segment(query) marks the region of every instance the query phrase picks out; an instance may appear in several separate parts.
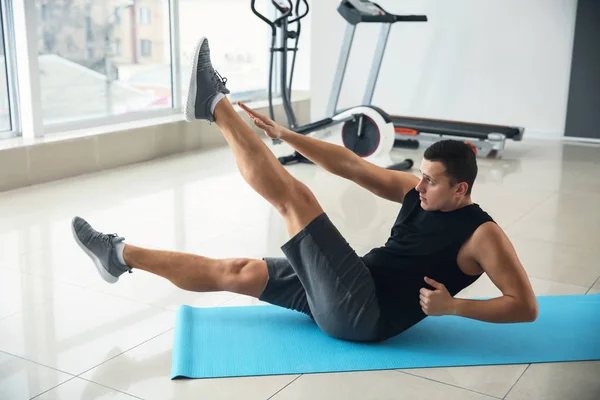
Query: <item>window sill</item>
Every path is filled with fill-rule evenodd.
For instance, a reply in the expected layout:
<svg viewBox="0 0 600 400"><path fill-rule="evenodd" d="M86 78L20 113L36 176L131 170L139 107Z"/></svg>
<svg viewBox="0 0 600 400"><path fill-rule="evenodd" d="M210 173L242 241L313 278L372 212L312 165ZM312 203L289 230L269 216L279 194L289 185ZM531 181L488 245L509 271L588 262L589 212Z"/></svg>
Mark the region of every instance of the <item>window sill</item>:
<svg viewBox="0 0 600 400"><path fill-rule="evenodd" d="M137 129L159 125L179 122L184 120L183 116L178 113L173 115L150 118L139 120L124 122L96 127L77 129L53 133L48 133L42 137L34 138L16 137L0 140L0 150L13 148L33 146L48 143L58 142L114 133L123 132L128 130Z"/></svg>
<svg viewBox="0 0 600 400"><path fill-rule="evenodd" d="M48 134L44 137L31 139L20 137L0 140L0 191L4 191L37 184L147 161L180 153L228 145L216 126L202 121L190 123L186 122L182 113L172 115L133 121L100 127ZM310 103L308 95L295 95L292 104L300 124L310 122ZM286 121L283 107L280 100L274 102L276 121ZM268 102L247 103L260 113L268 114ZM244 119L248 120L242 110L235 106ZM255 129L259 135L263 132Z"/></svg>
<svg viewBox="0 0 600 400"><path fill-rule="evenodd" d="M74 128L67 130L55 132L48 133L42 137L36 138L25 138L20 136L0 139L0 150L32 146L41 144L72 140L89 137L121 132L167 124L177 123L186 121L183 113L173 110L172 114L155 117L150 117L94 127L84 128ZM253 108L262 113L268 114L268 100L258 100L260 101L245 102L249 107ZM305 102L309 100L309 94L306 92L294 92L294 98L292 103ZM282 102L280 98L275 98L273 101L274 108L282 107ZM241 108L234 104L234 108L241 114ZM278 121L286 120L282 116Z"/></svg>

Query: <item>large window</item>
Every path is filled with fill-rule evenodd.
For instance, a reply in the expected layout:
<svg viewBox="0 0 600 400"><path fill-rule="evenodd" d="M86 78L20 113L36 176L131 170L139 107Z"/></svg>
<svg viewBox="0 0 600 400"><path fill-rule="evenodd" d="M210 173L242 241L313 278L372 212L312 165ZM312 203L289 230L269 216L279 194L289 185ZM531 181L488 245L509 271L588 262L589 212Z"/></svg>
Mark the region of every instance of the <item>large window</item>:
<svg viewBox="0 0 600 400"><path fill-rule="evenodd" d="M0 132L14 131L30 137L42 136L46 134L180 113L187 95L194 50L199 39L204 35L210 39L212 60L215 67L227 80L231 101L266 99L269 71L271 28L251 12L250 0L39 0L15 2L0 0L4 20L0 19ZM277 14L270 0L256 0L256 8L271 20ZM298 87L303 68L296 68L294 87ZM274 96L277 96L279 80L276 72L273 83ZM34 43L25 43L33 37Z"/></svg>
<svg viewBox="0 0 600 400"><path fill-rule="evenodd" d="M39 64L43 119L45 125L83 120L149 110L172 107L172 90L171 51L169 0L35 0L38 11Z"/></svg>
<svg viewBox="0 0 600 400"><path fill-rule="evenodd" d="M5 54L5 46L3 30L4 26L2 18L2 12L0 12L0 132L11 130L10 109L8 86L7 61Z"/></svg>
<svg viewBox="0 0 600 400"><path fill-rule="evenodd" d="M212 64L220 74L228 79L227 86L232 91L231 100L265 98L268 83L269 55L271 28L252 13L249 0L179 0L179 21L182 74L182 95L187 96L190 73L190 67L196 42L204 35L210 40ZM269 0L256 0L256 8L268 17L272 17L273 8Z"/></svg>

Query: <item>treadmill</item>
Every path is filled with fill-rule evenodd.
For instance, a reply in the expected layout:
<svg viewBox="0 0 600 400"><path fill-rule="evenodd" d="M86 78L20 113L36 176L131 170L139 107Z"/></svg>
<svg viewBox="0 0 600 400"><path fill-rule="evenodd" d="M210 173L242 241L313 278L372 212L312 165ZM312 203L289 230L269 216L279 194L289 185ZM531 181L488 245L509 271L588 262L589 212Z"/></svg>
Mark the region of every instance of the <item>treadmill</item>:
<svg viewBox="0 0 600 400"><path fill-rule="evenodd" d="M455 139L465 141L471 145L477 155L484 157L496 157L500 156L507 140L521 141L523 137L524 128L520 127L447 120L422 118L394 115L390 115L381 110L380 112L385 118L393 122L395 129L395 147L417 148L423 145L427 146L436 141L446 139ZM368 0L345 0L338 6L338 11L350 25L361 23L380 23L382 26L377 44L366 90L362 101L362 105L371 105L374 91L392 24L402 20L402 16L390 14L378 5ZM362 11L374 8L379 9L378 15Z"/></svg>
<svg viewBox="0 0 600 400"><path fill-rule="evenodd" d="M491 158L499 156L504 148L507 139L518 141L522 140L524 131L522 127L496 125L457 121L409 117L390 115L388 117L393 122L396 134L394 147L416 148L422 145L428 145L438 140L451 138L465 141L472 145L478 155Z"/></svg>

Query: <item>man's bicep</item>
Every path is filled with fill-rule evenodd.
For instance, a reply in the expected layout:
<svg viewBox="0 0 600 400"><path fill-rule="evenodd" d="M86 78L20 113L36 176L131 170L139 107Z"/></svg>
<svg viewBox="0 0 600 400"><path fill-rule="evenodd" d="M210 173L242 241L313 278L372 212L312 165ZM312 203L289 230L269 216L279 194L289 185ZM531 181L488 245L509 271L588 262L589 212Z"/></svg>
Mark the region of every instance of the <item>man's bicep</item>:
<svg viewBox="0 0 600 400"><path fill-rule="evenodd" d="M476 249L478 262L494 284L504 295L511 296L523 301L529 302L535 296L528 277L524 268L520 261L516 252L512 244L506 235L498 225L492 222L488 222L480 227L481 231L475 247Z"/></svg>

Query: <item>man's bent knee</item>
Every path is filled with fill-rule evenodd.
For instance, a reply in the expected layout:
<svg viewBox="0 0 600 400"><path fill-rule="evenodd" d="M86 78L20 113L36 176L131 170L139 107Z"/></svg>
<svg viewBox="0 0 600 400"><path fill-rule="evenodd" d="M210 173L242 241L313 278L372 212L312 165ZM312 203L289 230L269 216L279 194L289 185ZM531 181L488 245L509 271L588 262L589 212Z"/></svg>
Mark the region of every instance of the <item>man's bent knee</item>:
<svg viewBox="0 0 600 400"><path fill-rule="evenodd" d="M259 298L266 286L268 279L268 270L265 261L253 259L230 259L224 260L223 268L221 272L223 282L222 287L227 291Z"/></svg>
<svg viewBox="0 0 600 400"><path fill-rule="evenodd" d="M281 216L285 219L290 236L293 236L300 231L312 221L324 212L316 198L310 189L302 182L296 181L289 191L289 193L284 202L280 203L276 207Z"/></svg>

